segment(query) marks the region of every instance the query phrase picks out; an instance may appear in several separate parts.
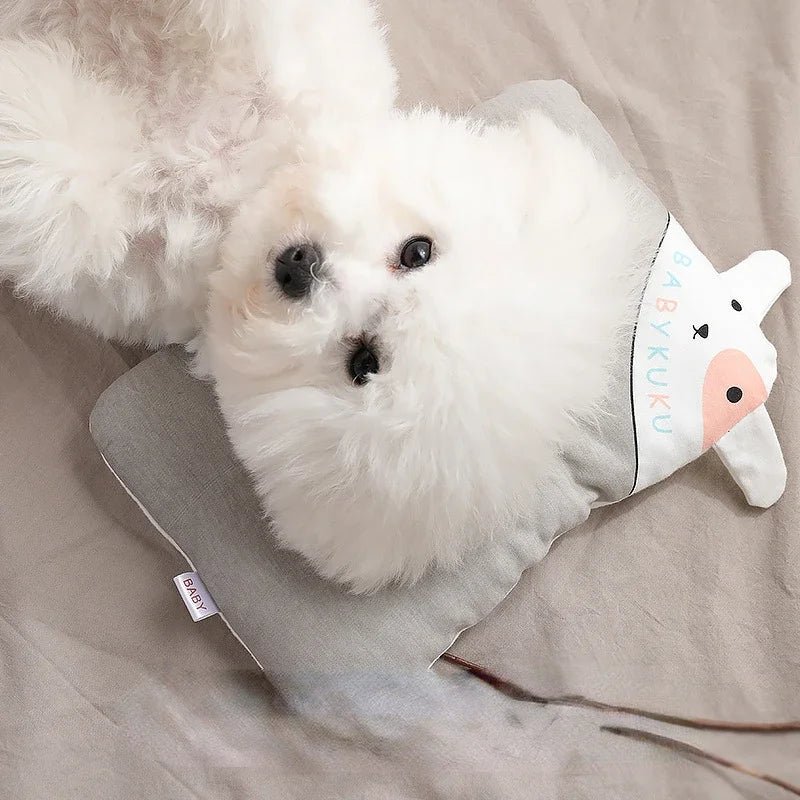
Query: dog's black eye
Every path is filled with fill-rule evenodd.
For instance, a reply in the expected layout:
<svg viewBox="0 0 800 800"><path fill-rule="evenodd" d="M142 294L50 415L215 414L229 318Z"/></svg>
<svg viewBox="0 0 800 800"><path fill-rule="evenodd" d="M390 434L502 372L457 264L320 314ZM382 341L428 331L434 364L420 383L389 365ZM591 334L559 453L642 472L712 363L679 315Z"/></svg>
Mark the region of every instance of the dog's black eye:
<svg viewBox="0 0 800 800"><path fill-rule="evenodd" d="M400 268L408 270L417 269L427 264L430 260L432 252L432 241L426 237L416 237L411 239L403 245L400 256Z"/></svg>
<svg viewBox="0 0 800 800"><path fill-rule="evenodd" d="M730 302L732 307L737 312L742 310L742 306L739 302L738 300L734 299Z"/></svg>
<svg viewBox="0 0 800 800"><path fill-rule="evenodd" d="M367 381L369 375L379 372L379 362L377 357L373 350L365 344L361 343L357 347L351 356L348 366L348 371L351 378L356 385L364 385Z"/></svg>

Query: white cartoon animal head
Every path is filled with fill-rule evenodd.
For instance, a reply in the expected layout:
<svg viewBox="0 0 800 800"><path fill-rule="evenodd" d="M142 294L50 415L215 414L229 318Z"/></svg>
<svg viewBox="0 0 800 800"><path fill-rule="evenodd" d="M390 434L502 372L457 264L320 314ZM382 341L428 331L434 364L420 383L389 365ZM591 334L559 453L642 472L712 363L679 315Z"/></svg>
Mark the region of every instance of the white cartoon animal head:
<svg viewBox="0 0 800 800"><path fill-rule="evenodd" d="M788 259L775 251L759 251L726 272L718 273L674 219L670 220L644 294L634 347L633 370L634 411L637 439L637 472L635 490L653 484L714 446L752 505L769 506L777 500L785 486L785 464L764 404L777 375L776 350L761 332L760 321L790 282Z"/></svg>

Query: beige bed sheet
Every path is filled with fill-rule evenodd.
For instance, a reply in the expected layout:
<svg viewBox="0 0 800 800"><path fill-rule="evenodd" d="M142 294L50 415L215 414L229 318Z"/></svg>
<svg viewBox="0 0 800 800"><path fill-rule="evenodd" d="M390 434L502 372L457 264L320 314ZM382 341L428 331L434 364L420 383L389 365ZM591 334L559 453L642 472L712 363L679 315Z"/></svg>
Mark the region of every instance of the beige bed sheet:
<svg viewBox="0 0 800 800"><path fill-rule="evenodd" d="M170 581L184 566L106 471L87 432L88 414L100 392L142 355L97 341L91 335L26 307L4 290L0 296L0 798L126 798L584 798L783 797L779 790L599 732L597 714L523 706L461 681L454 699L406 705L402 724L389 712L380 724L349 728L342 717L306 722L283 707L218 618L192 624ZM708 455L665 483L617 507L597 511L581 529L564 537L488 620L463 635L454 649L543 692L574 692L670 712L742 719L800 718L800 426L792 411L800 398L797 351L800 290L795 284L767 317L764 328L778 347L781 367L769 407L785 449L790 481L782 503L766 513L748 509L714 455ZM561 76L574 84L636 168L720 268L761 247L777 247L800 265L800 4L795 0L383 0L406 103L432 102L457 111L492 95L511 82ZM767 738L678 733L687 739L800 783L800 734Z"/></svg>

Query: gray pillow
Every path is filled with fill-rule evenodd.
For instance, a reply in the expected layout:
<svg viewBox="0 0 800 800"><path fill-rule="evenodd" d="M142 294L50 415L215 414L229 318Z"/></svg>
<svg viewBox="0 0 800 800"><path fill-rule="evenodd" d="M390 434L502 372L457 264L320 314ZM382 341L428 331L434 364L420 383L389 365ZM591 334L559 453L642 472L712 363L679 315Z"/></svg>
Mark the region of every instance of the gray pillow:
<svg viewBox="0 0 800 800"><path fill-rule="evenodd" d="M358 676L423 671L451 645L461 631L482 619L511 591L525 568L545 555L557 536L581 523L594 505L622 499L630 488L634 446L628 392L618 392L601 431L591 431L590 443L565 454L536 489L536 517L524 520L510 539L492 542L470 556L459 572L433 572L413 587L388 588L370 596L354 596L316 576L300 557L277 547L265 523L249 478L231 451L211 387L189 376L186 355L178 348L169 348L142 362L107 389L92 412L91 431L106 462L160 530L202 578L227 624L253 655L275 685L289 695L335 680L351 681ZM608 135L571 86L560 81L539 81L516 85L476 110L475 115L494 121L512 118L525 109L541 108L563 126L578 133L616 173L631 173ZM646 202L652 205L654 253L668 215L657 199L648 193ZM621 362L617 377L623 384L629 379L629 365Z"/></svg>

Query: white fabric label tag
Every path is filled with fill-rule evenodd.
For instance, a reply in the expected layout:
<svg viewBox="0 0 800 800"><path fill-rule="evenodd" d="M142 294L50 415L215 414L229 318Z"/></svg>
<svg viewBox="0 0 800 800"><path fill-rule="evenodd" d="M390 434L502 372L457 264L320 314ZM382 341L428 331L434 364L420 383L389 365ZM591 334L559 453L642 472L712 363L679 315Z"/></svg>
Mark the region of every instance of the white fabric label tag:
<svg viewBox="0 0 800 800"><path fill-rule="evenodd" d="M196 572L186 572L172 578L192 618L196 622L220 612L210 594Z"/></svg>

